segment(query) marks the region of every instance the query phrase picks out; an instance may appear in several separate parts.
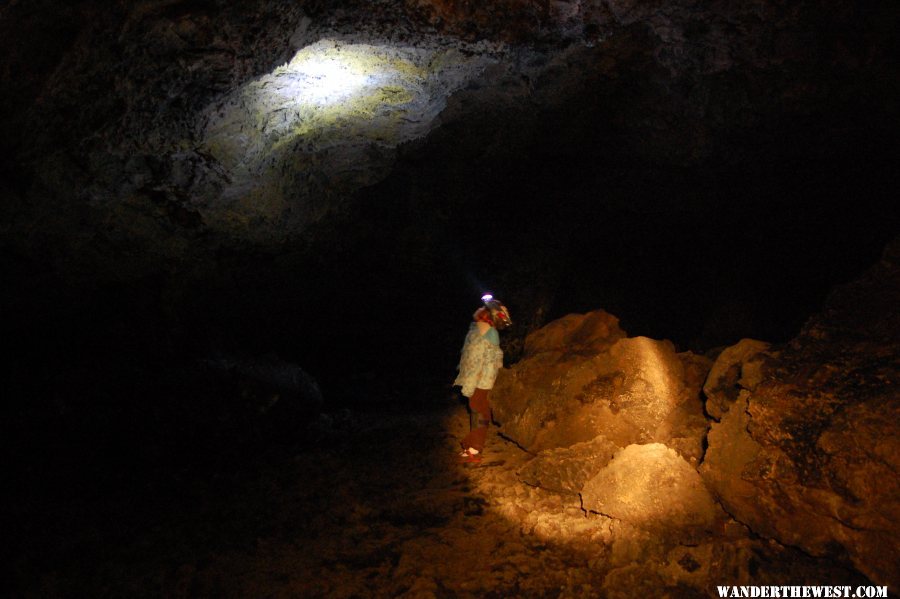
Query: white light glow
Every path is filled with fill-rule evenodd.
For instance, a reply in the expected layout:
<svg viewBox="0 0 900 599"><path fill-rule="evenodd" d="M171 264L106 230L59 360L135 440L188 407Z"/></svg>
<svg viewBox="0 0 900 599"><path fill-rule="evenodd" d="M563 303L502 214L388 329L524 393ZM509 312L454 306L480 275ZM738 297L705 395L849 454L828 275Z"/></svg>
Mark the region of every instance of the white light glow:
<svg viewBox="0 0 900 599"><path fill-rule="evenodd" d="M378 79L375 75L360 72L348 62L336 57L311 56L303 60L291 64L289 71L284 74L291 79L290 83L281 88L281 94L291 96L296 102L320 105L328 105L345 100L364 90Z"/></svg>

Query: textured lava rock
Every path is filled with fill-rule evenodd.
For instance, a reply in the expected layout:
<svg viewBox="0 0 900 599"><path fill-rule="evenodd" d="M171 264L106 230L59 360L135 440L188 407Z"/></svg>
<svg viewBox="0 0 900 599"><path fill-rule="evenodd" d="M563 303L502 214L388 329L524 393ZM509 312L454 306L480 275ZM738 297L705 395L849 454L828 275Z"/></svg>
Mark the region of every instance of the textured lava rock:
<svg viewBox="0 0 900 599"><path fill-rule="evenodd" d="M671 534L702 535L711 530L716 522L724 521L725 515L713 499L695 468L689 465L678 453L662 444L654 443L645 445L630 445L618 452L610 463L583 486L582 499L585 508L664 535Z"/></svg>
<svg viewBox="0 0 900 599"><path fill-rule="evenodd" d="M569 447L543 450L519 471L518 476L523 482L552 491L578 494L586 483L597 471L608 463L620 448L600 434L592 440Z"/></svg>
<svg viewBox="0 0 900 599"><path fill-rule="evenodd" d="M762 367L770 345L764 342L750 339L743 339L738 344L724 349L714 362L703 388L706 399L706 412L718 421L737 398L741 388L753 388L759 383L762 375Z"/></svg>
<svg viewBox="0 0 900 599"><path fill-rule="evenodd" d="M895 308L900 302L900 243L896 239L886 252L883 260L860 280L838 289L829 299L822 313L812 319L773 363L769 374L755 387L741 391L735 404L709 432L709 450L700 472L731 515L759 533L818 555L846 553L856 567L877 583L900 584L897 567L900 512L900 429L900 399L895 382L900 378L900 316Z"/></svg>
<svg viewBox="0 0 900 599"><path fill-rule="evenodd" d="M666 442L677 438L686 458L699 460L706 424L698 391L709 366L709 361L689 353L677 354L671 343L643 338L625 338L615 319L602 311L582 315L570 315L530 335L525 344L528 357L500 374L493 395L495 418L502 423L504 433L531 451L565 447L590 441L600 434L620 448L633 443Z"/></svg>
<svg viewBox="0 0 900 599"><path fill-rule="evenodd" d="M558 319L535 331L527 337L525 345L525 357L549 351L592 354L607 350L618 340L626 337L626 333L621 329L617 318L601 310L582 315L571 314Z"/></svg>

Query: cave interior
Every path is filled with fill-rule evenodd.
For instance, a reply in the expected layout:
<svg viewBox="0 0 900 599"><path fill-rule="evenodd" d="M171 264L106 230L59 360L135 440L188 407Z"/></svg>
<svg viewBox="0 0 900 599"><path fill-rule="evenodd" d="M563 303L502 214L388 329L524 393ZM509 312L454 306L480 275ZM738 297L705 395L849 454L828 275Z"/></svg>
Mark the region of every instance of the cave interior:
<svg viewBox="0 0 900 599"><path fill-rule="evenodd" d="M444 468L437 442L423 432L404 431L402 459L392 441L352 427L464 409L452 384L464 334L482 294L490 291L509 307L515 325L502 336L507 368L526 358L525 337L563 316L603 309L631 336L649 337L710 360L745 337L787 347L838 287L852 283L880 261L899 230L897 6L887 2L671 2L506 0L477 4L460 0L294 1L147 0L133 3L33 1L0 5L2 235L0 243L6 481L12 591L27 596L215 595L236 579L230 593L281 596L295 577L330 577L341 570L327 561L274 575L271 586L246 586L247 572L222 566L218 586L178 587L186 575L225 555L262 554L293 525L278 516L295 500L301 513L329 512L307 497L331 479L307 472L306 498L267 497L260 482L285 479L296 460L318 460L352 479L399 468ZM846 546L805 571L891 585L898 578L861 569ZM338 521L297 526L295 543L315 546L317 536L345 534L349 523ZM356 595L416 593L415 583L391 587L380 569ZM373 464L321 452L383 454ZM466 594L437 576L436 596ZM445 522L405 516L420 532ZM529 593L498 583L495 597ZM796 552L795 564L822 558L823 553ZM889 354L897 349L897 329L887 329ZM309 595L345 596L334 586ZM347 500L329 487L328 501Z"/></svg>

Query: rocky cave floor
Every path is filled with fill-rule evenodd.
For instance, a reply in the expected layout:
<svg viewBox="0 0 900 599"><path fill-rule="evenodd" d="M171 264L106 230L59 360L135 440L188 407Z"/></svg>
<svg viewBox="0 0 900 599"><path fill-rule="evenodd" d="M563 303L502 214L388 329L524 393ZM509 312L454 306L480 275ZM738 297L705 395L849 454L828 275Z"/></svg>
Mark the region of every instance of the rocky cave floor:
<svg viewBox="0 0 900 599"><path fill-rule="evenodd" d="M73 489L66 522L33 534L12 563L23 596L44 597L70 596L407 597L693 597L716 596L715 584L868 584L864 577L832 561L812 558L802 552L754 536L735 521L688 540L658 539L625 522L582 511L579 495L562 495L524 484L516 473L532 456L491 430L483 464L477 468L456 463L457 444L469 424L465 408L460 404L445 410L373 415L346 411L321 417L302 435L316 442L304 450L249 457L243 465L218 463L215 475L200 476L187 470L169 474L176 489L163 492L150 486L129 499L106 494L79 509L79 492Z"/></svg>

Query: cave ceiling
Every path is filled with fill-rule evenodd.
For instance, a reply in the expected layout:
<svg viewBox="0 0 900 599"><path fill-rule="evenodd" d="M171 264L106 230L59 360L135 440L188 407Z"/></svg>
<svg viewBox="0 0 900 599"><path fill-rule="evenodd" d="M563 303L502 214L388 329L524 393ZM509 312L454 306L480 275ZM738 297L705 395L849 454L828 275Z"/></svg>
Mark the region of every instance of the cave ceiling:
<svg viewBox="0 0 900 599"><path fill-rule="evenodd" d="M896 96L882 82L896 74L885 57L895 16L864 11L853 2L727 2L605 0L468 2L463 0L299 1L271 0L236 4L207 0L156 0L108 4L87 0L68 5L44 1L7 3L0 11L3 44L2 99L9 108L1 121L4 151L15 158L3 167L6 240L53 261L115 253L138 256L124 270L193 259L225 245L267 246L302 239L324 218L367 196L365 191L400 170L431 162L451 173L508 169L536 151L558 160L596 166L583 176L591 186L609 156L665 167L690 168L757 160L775 148L785 124L820 120L803 131L810 148L827 147L837 132L855 131L885 117L896 120ZM833 115L855 114L851 123Z"/></svg>

